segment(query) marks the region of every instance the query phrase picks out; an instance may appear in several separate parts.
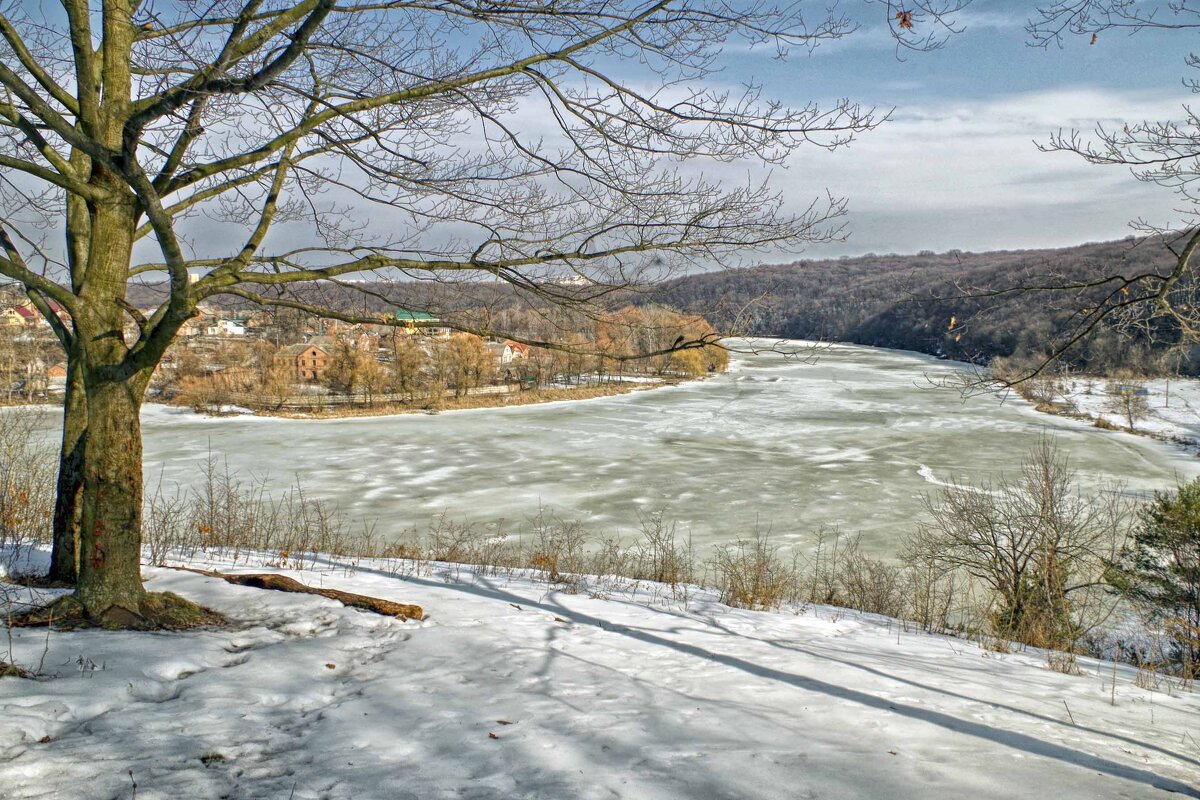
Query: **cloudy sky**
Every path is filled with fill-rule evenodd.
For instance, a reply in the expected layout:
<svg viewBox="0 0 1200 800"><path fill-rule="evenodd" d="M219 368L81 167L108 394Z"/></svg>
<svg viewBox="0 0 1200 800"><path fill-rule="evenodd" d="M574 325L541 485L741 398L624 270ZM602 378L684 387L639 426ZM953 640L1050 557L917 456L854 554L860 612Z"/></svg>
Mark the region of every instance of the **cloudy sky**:
<svg viewBox="0 0 1200 800"><path fill-rule="evenodd" d="M1094 46L1084 37L1066 37L1060 46L1031 47L1025 27L1035 0L974 0L954 18L959 31L935 52L899 52L886 27L886 5L876 0L846 0L837 8L859 24L860 29L842 39L820 45L813 53L795 49L782 61L773 47L749 50L733 44L723 56L724 70L712 81L732 87L751 80L763 84L763 95L800 108L813 101L829 108L841 97L891 112L890 120L837 152L805 147L769 177L797 212L826 192L849 200L848 239L804 250L752 255L751 261L879 253L1048 247L1122 238L1132 232L1129 222L1137 217L1167 227L1179 220L1178 199L1167 189L1138 182L1124 168L1092 166L1069 154L1039 152L1036 143L1063 129L1093 130L1096 124L1180 118L1182 106L1193 98L1183 80L1200 76L1184 64L1193 40L1188 32L1102 33ZM197 240L219 240L220 225L202 219L191 230ZM742 183L754 165L708 167ZM819 17L827 2L804 0ZM525 123L549 124L540 116Z"/></svg>
<svg viewBox="0 0 1200 800"><path fill-rule="evenodd" d="M806 255L820 255L1041 247L1120 238L1131 233L1127 223L1136 216L1166 225L1178 218L1176 198L1167 190L1139 183L1122 168L1091 166L1068 154L1039 153L1034 143L1061 129L1093 129L1095 123L1177 118L1192 93L1182 84L1189 71L1184 62L1193 41L1188 33L1102 33L1095 45L1082 38L1065 38L1061 47L1031 48L1025 28L1031 5L1011 0L977 0L957 17L963 30L937 52L899 55L882 22L882 5L857 6L861 30L810 55L793 51L785 62L776 60L772 50L738 55L726 77L755 76L770 93L794 104L840 96L894 110L890 121L838 153L808 150L773 175L774 184L805 203L822 187L850 200L850 236L846 242L811 248Z"/></svg>

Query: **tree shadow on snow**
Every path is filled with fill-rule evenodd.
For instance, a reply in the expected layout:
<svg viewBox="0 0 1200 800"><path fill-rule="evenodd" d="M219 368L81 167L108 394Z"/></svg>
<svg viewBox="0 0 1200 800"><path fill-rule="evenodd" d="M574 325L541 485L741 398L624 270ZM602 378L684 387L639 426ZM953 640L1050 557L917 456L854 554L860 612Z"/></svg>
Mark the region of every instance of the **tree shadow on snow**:
<svg viewBox="0 0 1200 800"><path fill-rule="evenodd" d="M1018 732L1000 729L930 709L919 708L811 677L799 675L661 636L641 629L614 624L556 603L528 599L499 587L485 577L473 574L474 583L450 582L413 576L394 575L358 565L356 569L420 585L457 591L543 610L582 625L589 625L648 644L668 648L680 653L767 679L934 725L953 732L992 742L1029 754L1170 792L1200 799L1200 789L1170 778ZM958 698L1027 715L1060 725L1060 720L908 681L871 668L853 664L857 668L873 672L881 676ZM1184 762L1195 764L1193 759L1115 734L1083 728L1088 731L1158 751ZM783 645L778 646L803 653L844 663L838 659Z"/></svg>

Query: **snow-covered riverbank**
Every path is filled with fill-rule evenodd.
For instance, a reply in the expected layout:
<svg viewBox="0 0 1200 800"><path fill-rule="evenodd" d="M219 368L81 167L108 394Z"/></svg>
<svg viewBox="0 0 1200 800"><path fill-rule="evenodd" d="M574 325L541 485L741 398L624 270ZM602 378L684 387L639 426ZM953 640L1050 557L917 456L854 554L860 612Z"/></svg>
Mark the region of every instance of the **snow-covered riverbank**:
<svg viewBox="0 0 1200 800"><path fill-rule="evenodd" d="M1051 407L1105 427L1129 430L1129 410L1133 411L1133 432L1177 443L1200 454L1200 380L1192 378L1160 379L1127 381L1087 376L1077 376L1062 380Z"/></svg>
<svg viewBox="0 0 1200 800"><path fill-rule="evenodd" d="M309 583L424 605L424 622L401 622L343 607L331 600L239 587L191 573L147 568L148 588L174 591L218 609L232 620L224 629L175 634L14 631L14 656L36 665L48 643L42 680L0 679L0 794L7 798L133 798L184 798L844 798L934 798L1046 796L1064 798L1200 796L1200 699L1195 694L1138 689L1132 669L1110 665L1082 659L1083 675L1053 673L1038 653L997 654L960 640L903 630L892 621L819 606L776 613L733 610L699 590L685 604L655 583L617 591L607 599L559 593L545 583L440 564L416 576L396 577L383 562L287 574Z"/></svg>

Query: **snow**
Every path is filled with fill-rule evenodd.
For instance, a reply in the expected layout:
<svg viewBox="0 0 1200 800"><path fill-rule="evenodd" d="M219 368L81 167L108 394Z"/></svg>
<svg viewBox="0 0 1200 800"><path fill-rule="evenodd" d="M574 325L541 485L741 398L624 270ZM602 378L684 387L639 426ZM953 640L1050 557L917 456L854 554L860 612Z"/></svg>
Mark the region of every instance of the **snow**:
<svg viewBox="0 0 1200 800"><path fill-rule="evenodd" d="M1115 398L1109 391L1110 384L1127 383L1147 390L1145 418L1135 418L1135 430L1186 444L1200 450L1200 380L1192 378L1180 379L1160 379L1141 381L1112 381L1101 378L1078 377L1063 381L1067 399L1079 413L1091 419L1101 418L1120 429L1127 426L1127 419L1114 405Z"/></svg>
<svg viewBox="0 0 1200 800"><path fill-rule="evenodd" d="M1053 672L1039 652L999 654L958 639L905 630L894 621L821 606L759 613L723 607L710 592L693 588L685 601L658 584L589 584L590 589L571 595L529 576L483 574L457 565L326 561L318 571L285 572L308 583L423 605L427 620L402 622L343 607L323 598L258 590L171 569L145 569L149 589L175 591L226 613L231 623L222 629L166 634L14 630L13 654L21 664L37 664L47 646L43 680L0 679L0 795L6 798L132 798L186 798L877 798L976 798L1037 795L1064 798L1200 796L1200 702L1189 692L1138 689L1130 668L1105 664L1083 659L1081 676ZM202 562L195 565L245 571L245 563Z"/></svg>

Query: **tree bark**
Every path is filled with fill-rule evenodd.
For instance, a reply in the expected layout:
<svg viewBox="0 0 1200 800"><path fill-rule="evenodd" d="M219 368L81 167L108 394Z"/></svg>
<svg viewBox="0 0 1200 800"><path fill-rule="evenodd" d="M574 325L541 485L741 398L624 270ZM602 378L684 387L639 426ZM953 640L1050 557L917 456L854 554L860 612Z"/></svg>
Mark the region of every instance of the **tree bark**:
<svg viewBox="0 0 1200 800"><path fill-rule="evenodd" d="M68 358L63 420L63 428L53 525L53 545L49 578L54 581L74 584L78 575L79 563L79 523L83 486L83 462L87 415L86 396L81 372L76 358Z"/></svg>
<svg viewBox="0 0 1200 800"><path fill-rule="evenodd" d="M125 618L139 619L145 592L140 576L143 481L140 409L153 365L131 364L123 333L123 303L137 216L134 198L122 194L117 201L96 205L88 251L88 281L74 323L78 341L71 354L85 392L86 420L81 471L83 486L80 507L78 577L75 596L89 618L102 620L123 610Z"/></svg>
<svg viewBox="0 0 1200 800"><path fill-rule="evenodd" d="M146 382L139 375L123 381L97 380L89 366L84 364L87 391L87 427L82 468L83 486L79 546L79 569L76 595L90 618L101 617L116 607L138 615L140 602L145 593L140 574L143 483L140 411Z"/></svg>

